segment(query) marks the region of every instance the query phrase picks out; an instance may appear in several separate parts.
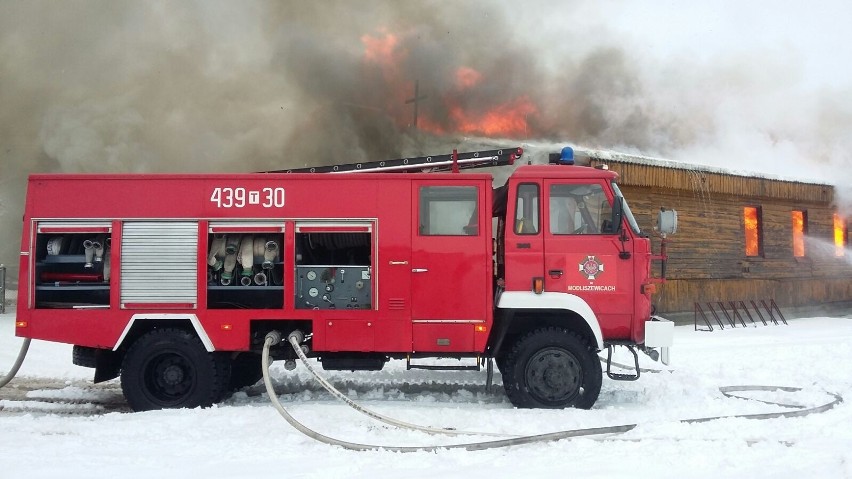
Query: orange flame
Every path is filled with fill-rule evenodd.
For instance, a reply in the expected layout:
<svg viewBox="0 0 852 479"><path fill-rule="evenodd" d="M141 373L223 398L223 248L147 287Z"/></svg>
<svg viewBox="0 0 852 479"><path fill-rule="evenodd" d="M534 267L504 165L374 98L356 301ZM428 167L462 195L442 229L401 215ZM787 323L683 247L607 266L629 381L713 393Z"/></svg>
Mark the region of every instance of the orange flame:
<svg viewBox="0 0 852 479"><path fill-rule="evenodd" d="M404 108L405 104L425 99L418 111L417 126L422 130L437 134L458 133L508 137L528 135L528 119L539 114L536 106L526 95L507 99L489 109L482 109L481 88L487 79L480 71L468 66L461 66L455 69L453 85L444 92L430 92L419 99L412 99L414 81L408 78L400 69L409 55L402 38L383 29L376 33L362 35L360 39L364 47L363 60L368 67L378 67L387 88L385 96L387 104L383 106L399 125L408 125L411 121L410 110ZM441 117L435 117L439 110Z"/></svg>
<svg viewBox="0 0 852 479"><path fill-rule="evenodd" d="M840 257L845 256L845 248L847 240L846 235L846 221L838 213L834 213L833 217L834 231L835 256Z"/></svg>
<svg viewBox="0 0 852 479"><path fill-rule="evenodd" d="M805 211L793 210L792 215L793 250L794 257L804 257L805 253L804 235L805 231Z"/></svg>
<svg viewBox="0 0 852 479"><path fill-rule="evenodd" d="M744 207L744 214L745 235L746 251L746 256L759 256L759 224L758 209L755 207Z"/></svg>
<svg viewBox="0 0 852 479"><path fill-rule="evenodd" d="M397 66L405 57L405 53L399 50L399 37L390 32L382 32L381 36L361 35L361 41L364 45L364 60L369 63L377 64L381 69L386 81L393 81L399 77L399 69Z"/></svg>
<svg viewBox="0 0 852 479"><path fill-rule="evenodd" d="M488 136L502 136L525 135L527 131L527 117L537 112L535 105L526 97L521 97L497 106L481 114L477 114L464 111L461 107L453 106L450 110L450 116L458 132L471 134L482 134Z"/></svg>
<svg viewBox="0 0 852 479"><path fill-rule="evenodd" d="M366 61L384 65L391 65L396 63L399 58L397 58L396 51L399 41L398 36L384 31L383 37L378 37L366 34L361 36L361 40L365 47L364 58Z"/></svg>

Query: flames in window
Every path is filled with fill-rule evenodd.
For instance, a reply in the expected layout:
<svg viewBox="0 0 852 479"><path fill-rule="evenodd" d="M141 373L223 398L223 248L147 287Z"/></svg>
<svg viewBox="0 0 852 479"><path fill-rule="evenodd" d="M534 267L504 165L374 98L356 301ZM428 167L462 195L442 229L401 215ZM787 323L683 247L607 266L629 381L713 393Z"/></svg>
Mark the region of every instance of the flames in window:
<svg viewBox="0 0 852 479"><path fill-rule="evenodd" d="M806 215L804 211L798 210L792 210L792 219L793 251L794 257L805 257L805 244L804 240L805 234L805 229Z"/></svg>
<svg viewBox="0 0 852 479"><path fill-rule="evenodd" d="M835 256L841 257L845 255L845 250L847 239L846 221L838 213L834 213L833 221L834 227Z"/></svg>
<svg viewBox="0 0 852 479"><path fill-rule="evenodd" d="M746 256L759 256L760 252L759 230L760 224L759 211L757 207L744 207L744 214L745 236Z"/></svg>

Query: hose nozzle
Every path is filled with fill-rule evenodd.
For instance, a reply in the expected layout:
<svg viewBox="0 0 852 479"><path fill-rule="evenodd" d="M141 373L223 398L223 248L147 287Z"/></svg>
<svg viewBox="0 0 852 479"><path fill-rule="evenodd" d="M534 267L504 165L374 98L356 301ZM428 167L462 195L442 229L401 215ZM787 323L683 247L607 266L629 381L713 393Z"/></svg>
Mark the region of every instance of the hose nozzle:
<svg viewBox="0 0 852 479"><path fill-rule="evenodd" d="M271 346L272 345L276 345L280 343L282 339L282 336L280 332L276 330L275 330L268 332L265 337L265 341L269 341Z"/></svg>
<svg viewBox="0 0 852 479"><path fill-rule="evenodd" d="M262 268L265 269L272 269L274 265L274 262L277 257L279 248L278 243L274 241L266 241L265 248L263 257Z"/></svg>
<svg viewBox="0 0 852 479"><path fill-rule="evenodd" d="M101 235L93 244L95 256L93 261L97 263L103 262L103 258L105 249L105 238Z"/></svg>
<svg viewBox="0 0 852 479"><path fill-rule="evenodd" d="M300 343L304 341L304 333L303 333L299 330L293 330L288 336L288 341L292 343L293 342Z"/></svg>
<svg viewBox="0 0 852 479"><path fill-rule="evenodd" d="M85 256L85 261L84 268L93 268L93 263L95 247L95 242L89 239L83 241L83 245Z"/></svg>

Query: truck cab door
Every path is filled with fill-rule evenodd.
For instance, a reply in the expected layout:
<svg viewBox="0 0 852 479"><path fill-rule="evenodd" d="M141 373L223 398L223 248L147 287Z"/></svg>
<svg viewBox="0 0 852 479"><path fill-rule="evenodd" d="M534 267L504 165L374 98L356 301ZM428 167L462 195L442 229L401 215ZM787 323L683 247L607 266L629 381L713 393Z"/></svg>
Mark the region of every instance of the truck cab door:
<svg viewBox="0 0 852 479"><path fill-rule="evenodd" d="M612 222L614 196L605 181L567 180L545 180L546 197L544 247L545 291L574 294L585 300L596 314L605 337L616 338L630 338L634 311L635 285L633 276L635 256L633 250L633 241L625 232L623 236Z"/></svg>
<svg viewBox="0 0 852 479"><path fill-rule="evenodd" d="M489 208L483 208L489 198L490 186L480 179L465 180L415 180L412 199L414 224L412 233L411 274L413 337L413 352L468 352L484 348L484 341L475 342L477 326L481 328L490 323L491 314L489 296L491 289L492 262Z"/></svg>
<svg viewBox="0 0 852 479"><path fill-rule="evenodd" d="M541 186L540 181L524 179L522 182L510 181L509 202L508 207L504 248L505 264L505 290L510 291L532 291L534 279L543 277L543 264L544 246L542 229Z"/></svg>

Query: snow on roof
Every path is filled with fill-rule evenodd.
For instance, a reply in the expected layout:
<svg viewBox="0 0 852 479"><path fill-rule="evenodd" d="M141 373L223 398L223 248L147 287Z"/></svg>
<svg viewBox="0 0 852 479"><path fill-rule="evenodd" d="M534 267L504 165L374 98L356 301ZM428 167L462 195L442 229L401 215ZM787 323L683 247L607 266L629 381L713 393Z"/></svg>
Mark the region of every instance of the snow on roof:
<svg viewBox="0 0 852 479"><path fill-rule="evenodd" d="M546 142L520 142L525 151L524 159L533 163L548 163L548 154L557 153L565 146L571 146L575 152L575 158L578 164L588 164L590 160L607 161L638 164L733 176L748 177L779 181L832 186L833 184L822 179L806 177L807 172L803 171L803 175L792 176L762 172L751 171L739 168L731 168L679 161L639 154L619 152L611 150L588 148L572 144L568 142ZM509 140L494 140L490 143L490 147L507 147L510 142Z"/></svg>

